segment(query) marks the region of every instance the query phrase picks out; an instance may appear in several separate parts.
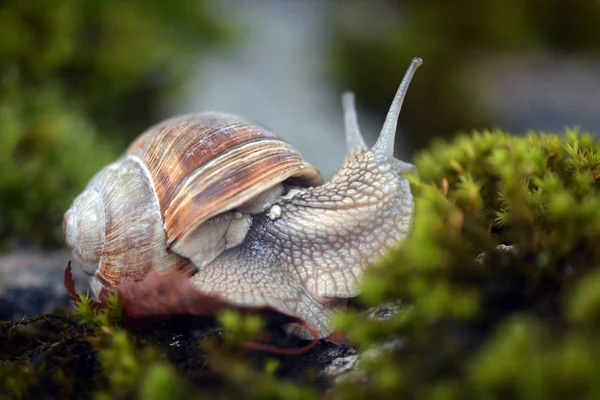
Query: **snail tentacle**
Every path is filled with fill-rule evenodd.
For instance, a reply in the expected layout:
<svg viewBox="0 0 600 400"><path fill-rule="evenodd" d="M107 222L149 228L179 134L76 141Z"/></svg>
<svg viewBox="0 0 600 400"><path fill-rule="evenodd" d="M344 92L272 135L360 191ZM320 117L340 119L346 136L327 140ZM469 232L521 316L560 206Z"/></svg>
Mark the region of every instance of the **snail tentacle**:
<svg viewBox="0 0 600 400"><path fill-rule="evenodd" d="M357 150L368 149L361 134L357 119L357 113L355 103L355 97L353 92L345 92L342 96L342 104L344 119L347 150L349 154Z"/></svg>
<svg viewBox="0 0 600 400"><path fill-rule="evenodd" d="M372 148L372 152L382 159L387 160L393 158L394 145L398 119L408 88L417 68L422 64L422 60L416 57L412 61L401 83L386 117L384 124L379 137L376 143Z"/></svg>

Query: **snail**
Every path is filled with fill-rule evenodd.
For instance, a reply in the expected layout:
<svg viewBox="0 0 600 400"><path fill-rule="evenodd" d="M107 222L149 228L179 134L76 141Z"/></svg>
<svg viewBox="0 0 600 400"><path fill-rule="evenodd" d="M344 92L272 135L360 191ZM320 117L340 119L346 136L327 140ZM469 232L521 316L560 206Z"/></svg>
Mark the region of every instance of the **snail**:
<svg viewBox="0 0 600 400"><path fill-rule="evenodd" d="M353 93L346 91L342 96L347 155L339 171L326 183L317 168L306 161L292 146L268 129L236 115L213 112L192 113L170 118L151 127L130 144L123 156L98 172L64 215L63 228L66 243L76 260L93 268L84 268L91 276L90 286L96 298L127 285L142 285L148 276L185 276L187 290L175 285L163 287L159 292L180 300L174 311L207 310L217 303L252 309L269 309L291 318L285 329L303 338L315 335L320 339L332 335L329 318L344 308L348 299L357 296L365 269L394 245L406 238L412 227L414 204L406 173L414 169L413 165L393 157L397 121L406 92L421 59L415 57L410 65L394 98L376 143L368 149L359 131ZM156 299L139 291L130 308L135 313L136 301L145 303L145 315L160 314L165 309L148 307Z"/></svg>

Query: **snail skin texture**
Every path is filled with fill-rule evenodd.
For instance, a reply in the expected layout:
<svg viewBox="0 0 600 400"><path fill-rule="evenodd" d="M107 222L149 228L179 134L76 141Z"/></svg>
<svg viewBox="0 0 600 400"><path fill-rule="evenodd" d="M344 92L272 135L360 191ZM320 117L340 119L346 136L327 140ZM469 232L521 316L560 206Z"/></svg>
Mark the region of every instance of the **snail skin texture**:
<svg viewBox="0 0 600 400"><path fill-rule="evenodd" d="M186 273L193 288L204 295L241 308L268 308L314 327L320 339L331 335L330 316L345 307L347 299L359 295L359 283L367 266L408 235L412 225L414 205L409 183L404 174L414 169L413 165L394 158L393 153L397 121L408 86L422 60L414 58L394 98L377 142L369 150L359 132L353 93L343 93L342 100L348 154L340 170L330 181L324 182L318 169L306 162L296 150L269 130L239 117L228 114L209 112L183 115L162 122L149 129L133 142L122 157L97 173L64 215L63 228L66 242L76 260L91 266L91 288L97 299L103 291L113 291L122 281L141 282L150 272L164 274ZM305 338L311 337L305 325L293 322L286 325L287 330Z"/></svg>

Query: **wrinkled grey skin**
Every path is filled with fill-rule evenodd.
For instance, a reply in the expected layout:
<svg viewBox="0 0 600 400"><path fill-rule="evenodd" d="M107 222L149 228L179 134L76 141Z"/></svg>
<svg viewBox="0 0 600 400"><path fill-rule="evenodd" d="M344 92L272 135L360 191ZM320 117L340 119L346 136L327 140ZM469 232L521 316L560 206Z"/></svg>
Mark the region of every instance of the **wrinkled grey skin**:
<svg viewBox="0 0 600 400"><path fill-rule="evenodd" d="M192 277L193 284L202 292L216 294L232 302L252 306L269 305L286 314L296 316L317 328L320 337L327 337L332 333L329 323L329 316L345 307L345 299L359 295L359 283L366 267L380 257L387 249L405 238L410 231L414 210L414 204L408 181L403 175L415 167L393 157L394 139L399 112L410 81L421 60L414 59L394 99L377 143L369 150L359 133L353 95L347 92L343 98L348 154L340 171L328 182L320 186L307 189L291 188L266 211L252 216L251 227L242 244L226 251ZM309 332L296 324L291 324L289 330L303 337L310 337Z"/></svg>

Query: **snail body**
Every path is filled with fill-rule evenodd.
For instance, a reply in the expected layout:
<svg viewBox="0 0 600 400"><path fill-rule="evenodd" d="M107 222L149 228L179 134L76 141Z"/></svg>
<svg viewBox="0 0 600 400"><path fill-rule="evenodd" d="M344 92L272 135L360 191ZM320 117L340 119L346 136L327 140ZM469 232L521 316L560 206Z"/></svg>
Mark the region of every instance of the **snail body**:
<svg viewBox="0 0 600 400"><path fill-rule="evenodd" d="M345 300L359 294L359 283L366 267L382 255L388 248L406 237L411 229L414 206L408 180L403 175L415 167L393 157L394 139L398 115L410 81L421 60L414 59L398 90L376 144L370 149L365 145L358 128L353 94L345 93L342 101L348 150L347 156L338 173L328 183L324 181L318 169L304 160L293 147L266 128L234 115L211 112L188 114L169 119L150 128L131 144L121 158L98 172L64 215L63 226L66 242L77 261L94 266L91 287L97 298L102 290L113 290L124 280L141 281L151 272L190 274L189 283L202 294L220 299L236 306L253 308L268 307L282 314L304 321L314 327L320 338L330 336L329 316L344 307ZM304 326L292 322L287 329L305 338L309 334Z"/></svg>

